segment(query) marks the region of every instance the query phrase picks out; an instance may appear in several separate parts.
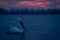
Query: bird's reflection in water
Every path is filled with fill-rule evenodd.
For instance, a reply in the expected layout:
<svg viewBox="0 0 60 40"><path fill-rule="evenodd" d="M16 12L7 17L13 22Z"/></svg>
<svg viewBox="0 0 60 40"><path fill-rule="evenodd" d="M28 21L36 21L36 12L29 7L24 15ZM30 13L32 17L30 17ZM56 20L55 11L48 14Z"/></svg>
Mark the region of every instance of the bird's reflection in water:
<svg viewBox="0 0 60 40"><path fill-rule="evenodd" d="M25 34L23 31L21 34L21 40L24 40Z"/></svg>

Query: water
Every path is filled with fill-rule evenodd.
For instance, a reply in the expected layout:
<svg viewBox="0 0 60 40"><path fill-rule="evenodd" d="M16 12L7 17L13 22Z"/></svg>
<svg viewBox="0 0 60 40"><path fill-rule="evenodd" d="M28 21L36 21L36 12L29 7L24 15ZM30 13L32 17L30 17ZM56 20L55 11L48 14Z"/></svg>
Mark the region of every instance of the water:
<svg viewBox="0 0 60 40"><path fill-rule="evenodd" d="M19 28L20 27L19 22L17 19L19 18L23 18L22 19L26 28L25 33L23 40L60 40L60 36L59 38L60 34L60 31L59 33L60 29L60 15L53 15L55 14L51 15L53 14L49 15L45 15L44 14L40 15L0 15L0 40L21 40L21 34L15 35L10 35L5 32L11 27L18 27Z"/></svg>

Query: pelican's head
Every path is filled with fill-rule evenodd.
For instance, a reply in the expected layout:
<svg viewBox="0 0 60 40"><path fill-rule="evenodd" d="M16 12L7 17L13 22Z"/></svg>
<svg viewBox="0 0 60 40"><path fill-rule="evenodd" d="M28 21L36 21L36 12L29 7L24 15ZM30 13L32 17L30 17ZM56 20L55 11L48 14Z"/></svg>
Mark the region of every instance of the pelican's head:
<svg viewBox="0 0 60 40"><path fill-rule="evenodd" d="M20 24L23 30L25 30L25 27L23 22L21 18L18 18Z"/></svg>

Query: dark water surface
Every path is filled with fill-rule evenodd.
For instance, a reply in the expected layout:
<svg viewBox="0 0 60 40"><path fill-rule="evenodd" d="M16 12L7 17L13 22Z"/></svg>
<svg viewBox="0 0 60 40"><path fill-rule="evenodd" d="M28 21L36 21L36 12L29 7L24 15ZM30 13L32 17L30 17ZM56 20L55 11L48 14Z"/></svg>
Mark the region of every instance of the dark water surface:
<svg viewBox="0 0 60 40"><path fill-rule="evenodd" d="M24 38L24 40L60 40L60 36L59 38L60 34L60 15L53 15L55 14L51 15L47 15L41 14L43 15L0 15L0 40L21 40L21 36L20 38L21 34L16 35L12 35L6 34L6 31L11 27L19 27L17 28L21 27L19 25L19 21L16 19L21 18L22 18L23 21L26 27Z"/></svg>

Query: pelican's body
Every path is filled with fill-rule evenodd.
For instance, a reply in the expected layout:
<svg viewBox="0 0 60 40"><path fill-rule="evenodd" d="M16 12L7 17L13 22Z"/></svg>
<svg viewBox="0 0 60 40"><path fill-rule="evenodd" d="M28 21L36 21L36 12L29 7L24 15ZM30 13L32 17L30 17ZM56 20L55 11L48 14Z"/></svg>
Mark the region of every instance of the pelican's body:
<svg viewBox="0 0 60 40"><path fill-rule="evenodd" d="M11 27L8 31L7 33L10 34L20 34L24 32L23 30L16 27Z"/></svg>

